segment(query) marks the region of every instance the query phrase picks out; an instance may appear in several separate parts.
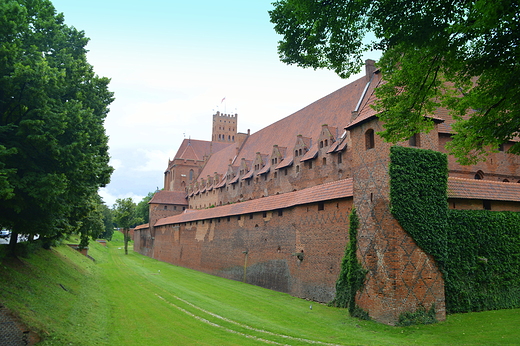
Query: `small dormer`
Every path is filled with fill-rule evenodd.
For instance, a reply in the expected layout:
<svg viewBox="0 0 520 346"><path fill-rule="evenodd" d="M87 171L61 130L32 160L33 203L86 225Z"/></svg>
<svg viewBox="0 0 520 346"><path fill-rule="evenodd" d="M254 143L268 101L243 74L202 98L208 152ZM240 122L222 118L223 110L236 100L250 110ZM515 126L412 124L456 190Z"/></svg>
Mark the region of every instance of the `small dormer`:
<svg viewBox="0 0 520 346"><path fill-rule="evenodd" d="M215 171L213 177L214 185L217 186L221 181L221 175L216 172Z"/></svg>
<svg viewBox="0 0 520 346"><path fill-rule="evenodd" d="M245 175L250 171L251 167L251 161L244 158L242 158L240 162L239 169L239 174L241 177Z"/></svg>
<svg viewBox="0 0 520 346"><path fill-rule="evenodd" d="M296 142L293 151L294 155L294 159L297 160L301 159L309 149L310 148L312 143L312 139L308 137L305 137L301 135L297 135Z"/></svg>
<svg viewBox="0 0 520 346"><path fill-rule="evenodd" d="M232 180L235 176L236 175L236 171L235 167L234 167L230 164L229 163L228 168L226 175L227 179L228 182Z"/></svg>
<svg viewBox="0 0 520 346"><path fill-rule="evenodd" d="M318 141L319 149L328 148L335 143L337 136L338 129L335 127L331 127L326 124L323 124L322 127Z"/></svg>
<svg viewBox="0 0 520 346"><path fill-rule="evenodd" d="M253 162L253 169L254 171L258 171L262 169L265 165L267 160L267 155L257 152L255 158Z"/></svg>
<svg viewBox="0 0 520 346"><path fill-rule="evenodd" d="M274 145L273 148L270 158L271 166L275 167L285 158L287 149L286 147L279 147L278 145Z"/></svg>

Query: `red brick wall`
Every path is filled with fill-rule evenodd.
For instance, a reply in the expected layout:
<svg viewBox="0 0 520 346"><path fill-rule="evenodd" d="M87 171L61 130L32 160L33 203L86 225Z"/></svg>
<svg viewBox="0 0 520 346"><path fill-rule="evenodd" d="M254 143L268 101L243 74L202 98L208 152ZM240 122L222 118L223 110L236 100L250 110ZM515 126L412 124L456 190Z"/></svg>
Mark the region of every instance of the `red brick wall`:
<svg viewBox="0 0 520 346"><path fill-rule="evenodd" d="M142 247L135 250L159 260L235 280L243 281L247 250L247 269L246 282L252 284L289 293L296 296L326 303L334 298L335 286L348 237L348 217L352 204L352 199L324 202L324 210L318 210L318 204L299 206L283 210L283 215L279 216L277 211L270 211L265 214L260 213L241 215L239 221L237 216L208 220L178 225L168 225L155 228L155 238L153 242L153 249L144 244L142 240L147 238L147 230L141 230L140 242ZM297 257L303 252L303 261Z"/></svg>
<svg viewBox="0 0 520 346"><path fill-rule="evenodd" d="M367 150L365 143L365 133L369 128L377 132L382 130L379 120L373 120L355 128L351 131L352 141L352 167L354 183L354 205L357 209L360 220L360 228L358 234L358 256L364 268L368 270L364 288L357 295L356 302L374 320L392 325L397 323L401 313L415 311L418 307L423 306L428 309L435 303L437 319L445 320L444 282L434 260L418 247L414 241L393 217L390 211L389 184L388 166L389 162L389 151L391 144L383 142L381 138L375 135L375 147ZM429 148L437 144L435 138L436 134L433 130L429 135L421 135L421 147Z"/></svg>

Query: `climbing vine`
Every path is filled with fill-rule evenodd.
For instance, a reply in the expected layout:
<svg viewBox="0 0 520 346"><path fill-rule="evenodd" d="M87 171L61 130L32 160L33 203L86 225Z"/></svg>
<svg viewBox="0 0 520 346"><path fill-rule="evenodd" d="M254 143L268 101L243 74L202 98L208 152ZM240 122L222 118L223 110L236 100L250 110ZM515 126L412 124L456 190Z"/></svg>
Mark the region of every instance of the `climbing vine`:
<svg viewBox="0 0 520 346"><path fill-rule="evenodd" d="M365 319L369 319L368 314L359 307L355 302L356 293L363 287L365 277L368 271L364 269L357 259L357 236L359 225L359 220L355 207L350 214L349 235L349 241L346 247L345 254L342 260L341 269L336 285L336 295L334 299L330 304L337 307L348 308L349 312L352 316Z"/></svg>
<svg viewBox="0 0 520 346"><path fill-rule="evenodd" d="M520 307L520 213L510 212L498 212L483 210L449 210L447 203L447 162L446 155L433 151L394 146L391 150L390 179L391 210L393 215L424 251L433 256L443 274L445 282L446 308L448 313L465 312Z"/></svg>

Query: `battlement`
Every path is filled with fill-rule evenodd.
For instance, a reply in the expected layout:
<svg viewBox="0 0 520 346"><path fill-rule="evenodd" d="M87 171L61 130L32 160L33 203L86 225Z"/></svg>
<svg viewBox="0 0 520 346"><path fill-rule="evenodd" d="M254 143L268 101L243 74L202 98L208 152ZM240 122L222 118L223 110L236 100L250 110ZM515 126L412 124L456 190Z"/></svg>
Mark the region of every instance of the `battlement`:
<svg viewBox="0 0 520 346"><path fill-rule="evenodd" d="M228 114L220 113L220 111L218 111L213 115L214 119L215 117L230 118L237 118L238 116L238 114L237 113L233 114Z"/></svg>

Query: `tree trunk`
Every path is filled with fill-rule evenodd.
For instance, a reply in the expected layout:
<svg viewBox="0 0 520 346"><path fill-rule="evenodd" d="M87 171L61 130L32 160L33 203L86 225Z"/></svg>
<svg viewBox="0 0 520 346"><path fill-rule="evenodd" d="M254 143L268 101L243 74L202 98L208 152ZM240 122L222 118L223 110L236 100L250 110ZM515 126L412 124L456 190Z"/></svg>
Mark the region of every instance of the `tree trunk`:
<svg viewBox="0 0 520 346"><path fill-rule="evenodd" d="M128 234L129 230L130 229L126 228L124 230L124 243L125 255L128 255Z"/></svg>
<svg viewBox="0 0 520 346"><path fill-rule="evenodd" d="M18 233L15 231L11 231L10 239L8 247L8 255L12 257L16 257L16 249L18 237Z"/></svg>

